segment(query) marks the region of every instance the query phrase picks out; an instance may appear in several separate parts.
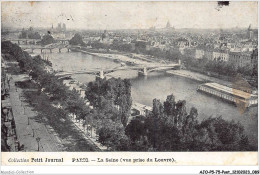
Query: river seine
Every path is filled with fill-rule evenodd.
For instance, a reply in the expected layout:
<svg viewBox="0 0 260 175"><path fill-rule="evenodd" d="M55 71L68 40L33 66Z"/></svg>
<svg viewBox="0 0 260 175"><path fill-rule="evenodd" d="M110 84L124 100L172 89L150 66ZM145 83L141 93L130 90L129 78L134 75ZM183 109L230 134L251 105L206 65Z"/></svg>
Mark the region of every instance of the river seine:
<svg viewBox="0 0 260 175"><path fill-rule="evenodd" d="M166 99L167 95L173 94L177 100L186 100L187 112L192 107L198 108L199 118L200 121L208 117L213 116L211 117L221 116L225 119L229 120L240 121L245 128L245 130L252 144L257 145L258 139L257 128L258 122L257 111L257 107L251 107L241 114L236 106L222 101L222 100L216 98L196 91L197 87L200 83L192 80L177 76L171 75L161 72L156 72L148 73L147 77L139 76L136 70L132 70L130 71L119 71L108 74L107 77L111 76L131 79L132 87L132 97L134 101L145 105L152 106L152 100L155 98L160 99L162 103ZM53 68L66 71L73 71L86 70L98 68L103 70L107 68L112 68L120 66L120 63L117 63L110 59L90 55L79 52L72 52L68 53L64 51L64 53L55 53L49 54L49 59L53 64ZM82 74L80 75L74 75L71 77L83 83L95 80L95 75Z"/></svg>

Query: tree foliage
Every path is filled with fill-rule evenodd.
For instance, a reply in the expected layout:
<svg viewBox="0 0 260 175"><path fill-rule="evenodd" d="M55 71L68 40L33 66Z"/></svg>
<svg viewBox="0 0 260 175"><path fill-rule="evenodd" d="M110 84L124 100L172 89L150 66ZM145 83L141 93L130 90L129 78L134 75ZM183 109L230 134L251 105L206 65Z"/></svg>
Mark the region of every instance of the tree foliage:
<svg viewBox="0 0 260 175"><path fill-rule="evenodd" d="M140 151L144 149L148 150L163 151L240 151L247 151L253 149L250 144L247 137L244 133L244 130L242 125L233 121L229 121L225 120L221 117L204 119L201 123L198 120L198 112L196 108L191 108L189 113L187 113L185 100L176 102L173 95L169 95L163 104L157 99L153 99L153 110L148 116L148 117L142 120L138 119L132 120L126 128L126 135L131 139L131 149Z"/></svg>
<svg viewBox="0 0 260 175"><path fill-rule="evenodd" d="M130 112L131 107L132 103L131 94L131 85L130 81L125 79L126 80L112 78L108 80L104 79L97 78L95 82L90 82L88 85L86 92L86 97L94 107L98 109L104 113L110 113L111 117L111 119L116 120L120 120L121 123L125 126L126 126Z"/></svg>
<svg viewBox="0 0 260 175"><path fill-rule="evenodd" d="M20 39L28 39L26 38L31 39L41 39L41 35L37 32L36 32L32 30L34 29L30 28L27 30L22 30L21 34L19 36Z"/></svg>
<svg viewBox="0 0 260 175"><path fill-rule="evenodd" d="M76 33L71 39L70 41L69 39L69 44L74 45L78 45L85 46L86 45L83 41L82 36L78 33Z"/></svg>
<svg viewBox="0 0 260 175"><path fill-rule="evenodd" d="M42 39L41 42L42 45L46 45L50 44L55 43L55 41L53 37L49 34L45 34Z"/></svg>

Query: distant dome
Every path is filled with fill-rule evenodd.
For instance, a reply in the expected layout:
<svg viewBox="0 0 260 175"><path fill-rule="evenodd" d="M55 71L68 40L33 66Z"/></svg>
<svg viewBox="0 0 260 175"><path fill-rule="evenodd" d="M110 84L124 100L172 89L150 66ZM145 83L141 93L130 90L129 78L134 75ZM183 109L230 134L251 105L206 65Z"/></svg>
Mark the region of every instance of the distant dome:
<svg viewBox="0 0 260 175"><path fill-rule="evenodd" d="M170 28L171 26L170 22L168 21L166 25L166 28Z"/></svg>

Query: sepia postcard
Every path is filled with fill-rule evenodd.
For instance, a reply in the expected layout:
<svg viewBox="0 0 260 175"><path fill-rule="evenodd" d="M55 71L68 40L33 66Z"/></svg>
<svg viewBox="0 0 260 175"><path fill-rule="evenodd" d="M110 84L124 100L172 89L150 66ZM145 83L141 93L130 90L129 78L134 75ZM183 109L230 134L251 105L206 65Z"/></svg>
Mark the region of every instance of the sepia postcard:
<svg viewBox="0 0 260 175"><path fill-rule="evenodd" d="M253 170L238 168L228 171L217 169L208 171L201 169L193 173L208 174L258 174L258 147L258 1L138 1L134 2L124 1L1 1L1 164L5 169L0 173L9 174L8 167L15 166L94 166L189 166L193 165L202 166L252 166ZM21 171L10 174L37 174L39 170L29 172Z"/></svg>

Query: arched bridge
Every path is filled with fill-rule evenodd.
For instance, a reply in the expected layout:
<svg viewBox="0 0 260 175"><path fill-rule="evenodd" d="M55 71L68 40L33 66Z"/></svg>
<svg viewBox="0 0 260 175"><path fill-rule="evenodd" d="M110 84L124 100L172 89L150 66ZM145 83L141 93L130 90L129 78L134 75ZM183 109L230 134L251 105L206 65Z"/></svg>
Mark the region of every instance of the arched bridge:
<svg viewBox="0 0 260 175"><path fill-rule="evenodd" d="M68 77L72 75L81 74L90 74L98 76L101 78L104 78L106 74L117 71L132 70L138 70L140 74L145 76L148 75L149 72L158 71L164 71L172 69L178 69L180 68L180 64L170 64L166 65L158 64L151 64L144 66L145 65L131 66L118 67L106 69L93 69L85 71L86 70L78 71L70 71L72 72L67 71L63 71L56 73L56 76L58 76L61 78Z"/></svg>
<svg viewBox="0 0 260 175"><path fill-rule="evenodd" d="M62 49L64 49L68 51L66 52L70 52L71 48L74 48L68 44L64 45L65 44L49 44L51 45L43 46L22 46L21 48L24 50L31 50L32 54L34 51L35 50L40 50L42 54L43 50L49 50L49 51L51 54L54 49L58 49L60 53Z"/></svg>
<svg viewBox="0 0 260 175"><path fill-rule="evenodd" d="M18 45L23 44L27 45L31 44L36 45L39 41L40 43L41 39L7 39L10 41L14 43L17 43Z"/></svg>
<svg viewBox="0 0 260 175"><path fill-rule="evenodd" d="M60 53L62 49L66 49L69 52L73 46L69 45L69 39L55 39L56 43L51 44L43 46L42 46L38 44L41 40L42 39L6 39L14 43L18 43L18 45L23 44L23 45L19 46L24 50L31 50L32 53L37 49L41 51L42 54L43 50L49 50L51 54L53 49L58 49Z"/></svg>
<svg viewBox="0 0 260 175"><path fill-rule="evenodd" d="M14 43L17 43L19 45L23 44L26 45L35 45L41 41L41 39L6 39ZM58 43L65 44L69 44L69 40L71 39L56 39L54 40Z"/></svg>

